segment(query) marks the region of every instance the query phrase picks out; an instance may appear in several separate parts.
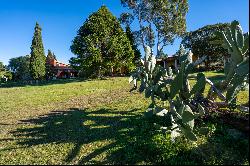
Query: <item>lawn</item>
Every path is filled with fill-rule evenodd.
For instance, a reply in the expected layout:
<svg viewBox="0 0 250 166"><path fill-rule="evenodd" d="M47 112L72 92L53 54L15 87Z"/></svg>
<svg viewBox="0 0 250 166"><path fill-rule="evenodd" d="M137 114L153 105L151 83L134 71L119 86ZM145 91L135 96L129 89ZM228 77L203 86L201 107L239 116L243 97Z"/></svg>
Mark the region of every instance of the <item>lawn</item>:
<svg viewBox="0 0 250 166"><path fill-rule="evenodd" d="M27 86L18 85L4 86L0 90L0 164L249 164L249 142L247 136L229 126L213 122L206 122L210 130L209 135L199 137L198 142L191 142L182 138L177 139L174 143L170 141L169 135L156 130L153 121L145 118L143 113L151 101L143 97L145 96L135 91L131 93L129 91L131 87L128 83L128 77L119 77L115 78L108 78L104 80L90 80L86 81L74 80L61 80L39 85ZM207 72L206 75L215 81L219 81L222 76L220 73L212 72ZM248 90L240 93L239 103L246 103L248 100ZM195 80L191 80L192 85Z"/></svg>

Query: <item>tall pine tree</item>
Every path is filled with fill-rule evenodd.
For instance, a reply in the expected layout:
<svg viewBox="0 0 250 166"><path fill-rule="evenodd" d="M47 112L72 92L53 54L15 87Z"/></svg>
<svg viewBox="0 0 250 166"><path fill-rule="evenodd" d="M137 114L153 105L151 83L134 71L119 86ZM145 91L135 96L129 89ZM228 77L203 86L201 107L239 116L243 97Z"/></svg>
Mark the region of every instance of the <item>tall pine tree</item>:
<svg viewBox="0 0 250 166"><path fill-rule="evenodd" d="M38 23L36 23L35 30L32 42L31 49L30 66L30 72L32 79L37 80L42 80L44 77L46 73L46 66L45 68L46 59L45 55L44 50L42 39L41 30L42 30Z"/></svg>
<svg viewBox="0 0 250 166"><path fill-rule="evenodd" d="M131 46L129 41L119 22L115 16L103 5L98 11L89 16L89 17L80 28L77 35L74 39L71 47L71 51L78 57L74 58L71 58L70 62L73 67L80 70L80 75L85 76L100 76L112 73L122 68L127 68L128 71L133 69L134 67L133 61L134 57L134 53Z"/></svg>

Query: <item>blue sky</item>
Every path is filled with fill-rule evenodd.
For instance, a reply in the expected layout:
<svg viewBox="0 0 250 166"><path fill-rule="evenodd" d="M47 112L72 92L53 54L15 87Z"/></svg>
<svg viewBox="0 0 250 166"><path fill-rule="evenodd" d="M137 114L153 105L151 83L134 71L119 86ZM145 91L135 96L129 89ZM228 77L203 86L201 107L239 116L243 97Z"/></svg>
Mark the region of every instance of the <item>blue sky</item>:
<svg viewBox="0 0 250 166"><path fill-rule="evenodd" d="M50 49L54 52L58 60L67 64L70 57L74 56L69 49L72 41L76 34L79 28L90 14L98 10L101 5L105 4L115 16L119 17L120 14L126 10L126 9L122 7L119 0L34 0L0 0L0 61L7 65L10 58L26 55L30 53L30 49L35 23L37 20L42 28L43 43L45 48L45 53L47 56L47 50ZM238 20L242 26L244 32L249 32L249 0L189 0L189 11L187 15L187 31L195 30L209 24L229 22L234 20ZM166 52L169 56L173 54L179 49L180 38L174 44L166 48Z"/></svg>

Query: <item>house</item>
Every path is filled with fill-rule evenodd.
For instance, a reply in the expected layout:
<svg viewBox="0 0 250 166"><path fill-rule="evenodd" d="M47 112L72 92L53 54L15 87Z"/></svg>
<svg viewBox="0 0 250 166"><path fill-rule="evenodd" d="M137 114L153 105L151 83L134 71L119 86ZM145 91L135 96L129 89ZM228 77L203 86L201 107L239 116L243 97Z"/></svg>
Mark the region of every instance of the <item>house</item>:
<svg viewBox="0 0 250 166"><path fill-rule="evenodd" d="M156 64L160 65L165 68L167 67L171 67L172 69L177 68L175 67L179 64L179 60L177 56L170 56L172 57L158 58L156 60Z"/></svg>
<svg viewBox="0 0 250 166"><path fill-rule="evenodd" d="M179 64L179 57L176 55L172 55L174 56L170 56L165 58L157 58L156 60L156 64L158 64L165 68L168 67L172 67L170 68L175 69ZM193 62L197 60L199 58L190 51L189 54L191 54L192 58L192 60Z"/></svg>
<svg viewBox="0 0 250 166"><path fill-rule="evenodd" d="M70 67L70 65L58 62L57 60L53 59L49 59L47 62L47 64L49 64L53 74L53 78L74 78L78 76L78 71L75 70Z"/></svg>

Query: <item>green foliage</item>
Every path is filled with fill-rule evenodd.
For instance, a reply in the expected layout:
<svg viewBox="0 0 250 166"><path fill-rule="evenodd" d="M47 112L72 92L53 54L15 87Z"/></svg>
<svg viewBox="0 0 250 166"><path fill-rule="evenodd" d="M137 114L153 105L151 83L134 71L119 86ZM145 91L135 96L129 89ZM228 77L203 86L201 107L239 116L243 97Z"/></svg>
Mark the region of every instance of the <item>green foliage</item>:
<svg viewBox="0 0 250 166"><path fill-rule="evenodd" d="M163 49L166 45L173 43L176 36L181 36L185 33L186 29L186 16L188 9L188 4L187 0L183 1L184 0L174 0L176 1L168 0L121 0L121 4L126 7L132 12L122 14L124 23L127 24L131 23L132 20L137 19L140 27L139 30L135 31L135 35L137 36L137 42L141 44L145 48L147 44L152 48L157 42L157 57L161 56Z"/></svg>
<svg viewBox="0 0 250 166"><path fill-rule="evenodd" d="M50 49L48 49L48 53L46 59L46 61L52 59L58 60L57 59L54 53L52 53Z"/></svg>
<svg viewBox="0 0 250 166"><path fill-rule="evenodd" d="M71 65L75 67L75 69L79 69L81 73L87 76L100 76L104 75L111 74L115 71L121 69L119 68L125 67L129 71L134 68L133 62L134 56L134 51L133 51L129 40L121 27L119 22L113 14L103 5L98 11L90 15L89 17L79 29L76 37L75 37L71 46L71 50L77 57L70 60Z"/></svg>
<svg viewBox="0 0 250 166"><path fill-rule="evenodd" d="M129 26L126 26L126 35L130 42L132 48L134 52L134 56L133 63L136 65L134 66L138 66L140 63L141 56L141 52L140 52L136 43L135 40L134 36Z"/></svg>
<svg viewBox="0 0 250 166"><path fill-rule="evenodd" d="M22 56L14 58L11 58L9 61L8 68L13 74L13 80L17 81L22 80L29 80L30 78L30 69L29 71L30 63L30 55L25 55L27 56Z"/></svg>
<svg viewBox="0 0 250 166"><path fill-rule="evenodd" d="M131 24L134 20L134 16L132 14L128 13L122 13L119 18L119 20L123 25L124 23L125 27L130 27Z"/></svg>
<svg viewBox="0 0 250 166"><path fill-rule="evenodd" d="M41 31L42 30L38 23L36 23L34 35L32 41L31 49L30 66L30 72L32 79L37 80L42 80L44 77L46 73L46 66L45 68L46 57L44 51L44 47L43 47Z"/></svg>
<svg viewBox="0 0 250 166"><path fill-rule="evenodd" d="M52 64L50 64L52 60L56 60L56 55L55 57L54 53L52 54L51 50L48 50L48 54L46 58L46 79L50 79L56 74L54 70L52 69L54 68Z"/></svg>
<svg viewBox="0 0 250 166"><path fill-rule="evenodd" d="M12 80L13 76L11 72L10 71L6 71L4 74L4 75L8 80Z"/></svg>
<svg viewBox="0 0 250 166"><path fill-rule="evenodd" d="M216 36L216 32L224 30L230 26L230 24L228 23L219 23L217 24L211 25L207 25L194 31L190 32L189 31L183 39L182 42L185 48L192 50L193 53L199 57L201 57L205 55L207 56L207 60L206 64L209 65L212 63L216 62L220 62L222 66L224 57L228 57L228 53L226 49L224 48L219 44L213 44L213 42L223 39L219 36Z"/></svg>
<svg viewBox="0 0 250 166"><path fill-rule="evenodd" d="M0 71L4 71L5 69L5 65L4 67L3 62L0 62Z"/></svg>
<svg viewBox="0 0 250 166"><path fill-rule="evenodd" d="M6 68L3 64L3 62L0 62L0 82L5 81L6 80L5 76L6 78L5 73L6 75Z"/></svg>
<svg viewBox="0 0 250 166"><path fill-rule="evenodd" d="M176 54L178 57L179 59L180 57L180 56L184 55L186 53L186 49L184 48L183 44L180 44L179 50L176 52Z"/></svg>
<svg viewBox="0 0 250 166"><path fill-rule="evenodd" d="M9 71L8 70L6 66L2 64L4 63L0 62L0 82L5 82L11 80L12 80L12 73Z"/></svg>

